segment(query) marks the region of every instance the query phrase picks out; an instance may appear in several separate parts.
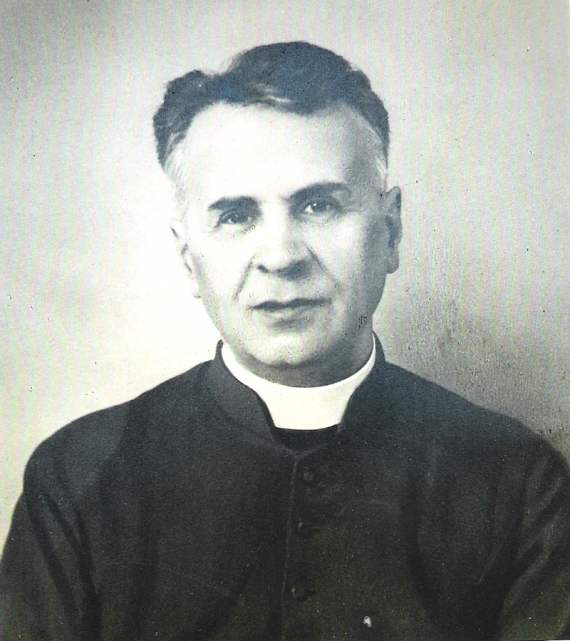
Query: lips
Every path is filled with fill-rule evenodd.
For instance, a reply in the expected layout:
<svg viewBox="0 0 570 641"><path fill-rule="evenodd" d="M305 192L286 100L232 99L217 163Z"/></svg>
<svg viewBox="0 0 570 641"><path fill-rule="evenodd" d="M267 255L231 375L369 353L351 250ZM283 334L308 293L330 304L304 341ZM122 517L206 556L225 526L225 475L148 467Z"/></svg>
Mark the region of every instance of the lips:
<svg viewBox="0 0 570 641"><path fill-rule="evenodd" d="M314 312L324 305L326 301L323 299L301 298L286 300L268 300L254 306L253 310L259 314L270 327L285 329L304 327L308 321L309 323Z"/></svg>
<svg viewBox="0 0 570 641"><path fill-rule="evenodd" d="M286 301L269 300L254 306L254 309L269 312L278 312L284 310L292 310L309 307L315 307L322 306L324 302L322 299L298 298Z"/></svg>

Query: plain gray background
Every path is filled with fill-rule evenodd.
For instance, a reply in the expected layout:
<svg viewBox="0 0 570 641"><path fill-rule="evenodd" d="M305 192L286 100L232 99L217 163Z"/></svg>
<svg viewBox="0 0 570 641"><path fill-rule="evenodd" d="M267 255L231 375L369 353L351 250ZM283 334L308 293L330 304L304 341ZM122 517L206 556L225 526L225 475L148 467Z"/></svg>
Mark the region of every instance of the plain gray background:
<svg viewBox="0 0 570 641"><path fill-rule="evenodd" d="M375 322L389 358L488 407L507 412L546 434L566 455L570 454L570 220L568 4L560 0L159 0L4 0L0 9L1 92L0 377L0 543L5 537L27 458L42 439L78 415L125 400L212 355L217 335L189 290L166 223L173 212L170 189L155 159L151 120L168 80L196 67L215 70L237 50L273 41L303 38L337 51L364 69L391 113L393 139L389 183L402 186L404 226L401 269L390 279Z"/></svg>

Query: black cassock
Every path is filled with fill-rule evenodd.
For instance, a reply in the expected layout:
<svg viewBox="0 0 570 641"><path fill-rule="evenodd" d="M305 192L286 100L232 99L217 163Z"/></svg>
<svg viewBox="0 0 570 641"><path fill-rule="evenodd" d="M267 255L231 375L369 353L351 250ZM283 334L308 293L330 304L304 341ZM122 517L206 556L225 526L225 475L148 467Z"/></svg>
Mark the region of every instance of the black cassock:
<svg viewBox="0 0 570 641"><path fill-rule="evenodd" d="M535 639L570 638L570 480L564 460L544 440L511 419L486 411L435 385L384 361L379 344L376 367L353 395L341 425L301 437L275 430L263 402L226 370L220 355L125 404L89 415L60 430L37 449L26 468L24 492L16 507L0 571L0 638L4 640L196 640L299 641Z"/></svg>

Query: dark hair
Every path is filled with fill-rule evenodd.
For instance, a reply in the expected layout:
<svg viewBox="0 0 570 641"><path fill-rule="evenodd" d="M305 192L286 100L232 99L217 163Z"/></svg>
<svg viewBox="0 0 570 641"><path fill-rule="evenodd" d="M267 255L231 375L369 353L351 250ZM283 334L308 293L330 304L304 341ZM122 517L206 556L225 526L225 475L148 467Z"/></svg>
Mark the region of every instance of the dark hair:
<svg viewBox="0 0 570 641"><path fill-rule="evenodd" d="M238 54L227 70L219 74L209 74L196 70L169 82L164 99L153 120L159 162L164 167L177 144L184 138L194 117L207 107L220 102L246 105L261 104L300 114L310 114L336 103L343 103L362 115L380 138L384 158L387 163L389 140L388 115L382 101L372 90L367 76L340 56L328 50L306 42L299 41L258 46Z"/></svg>

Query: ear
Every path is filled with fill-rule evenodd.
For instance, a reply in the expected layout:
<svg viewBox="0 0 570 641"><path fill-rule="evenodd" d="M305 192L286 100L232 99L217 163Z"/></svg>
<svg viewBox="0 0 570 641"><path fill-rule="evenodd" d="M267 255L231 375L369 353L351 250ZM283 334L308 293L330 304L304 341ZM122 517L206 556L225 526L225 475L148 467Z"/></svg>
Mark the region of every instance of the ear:
<svg viewBox="0 0 570 641"><path fill-rule="evenodd" d="M188 244L185 239L187 235L184 222L178 219L171 219L170 223L170 227L176 242L177 247L187 271L190 281L192 295L197 298L201 298L200 288L194 263Z"/></svg>
<svg viewBox="0 0 570 641"><path fill-rule="evenodd" d="M384 194L383 199L383 208L382 213L386 221L389 233L387 252L387 273L393 273L398 269L399 263L399 245L402 235L401 210L401 190L397 187L393 187L390 191Z"/></svg>

